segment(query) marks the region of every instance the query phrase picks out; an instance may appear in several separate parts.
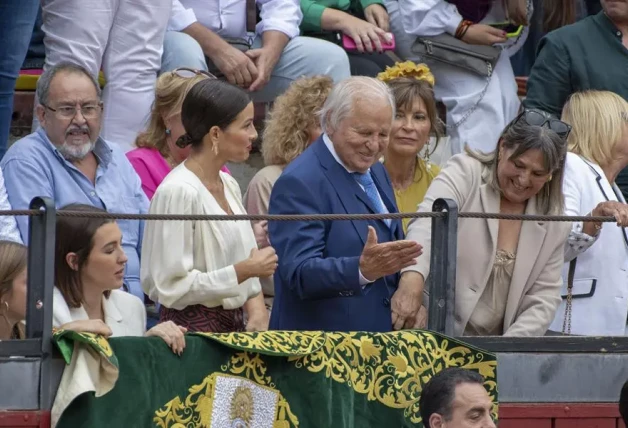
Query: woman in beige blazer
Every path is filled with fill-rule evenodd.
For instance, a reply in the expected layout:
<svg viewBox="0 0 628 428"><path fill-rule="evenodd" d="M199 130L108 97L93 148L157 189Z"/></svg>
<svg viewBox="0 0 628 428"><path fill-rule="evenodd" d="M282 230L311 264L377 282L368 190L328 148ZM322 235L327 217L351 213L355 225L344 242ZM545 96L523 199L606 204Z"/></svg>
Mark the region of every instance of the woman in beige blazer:
<svg viewBox="0 0 628 428"><path fill-rule="evenodd" d="M459 220L458 237L457 276L455 295L455 335L488 335L527 336L544 335L560 302L561 275L564 253L564 246L570 227L569 223L465 218ZM431 211L434 201L439 198L450 198L456 202L461 212L556 215L563 212L564 199L561 185L567 146L565 141L571 127L537 110L525 110L501 134L496 152L485 154L468 151L453 157L432 183L418 211ZM410 224L407 237L423 245L424 252L415 265L404 270L402 281L412 281L426 296L429 290L423 286L430 269L431 219L420 219ZM422 306L414 320L414 327L421 327L425 320L426 309ZM412 320L405 322L408 327Z"/></svg>

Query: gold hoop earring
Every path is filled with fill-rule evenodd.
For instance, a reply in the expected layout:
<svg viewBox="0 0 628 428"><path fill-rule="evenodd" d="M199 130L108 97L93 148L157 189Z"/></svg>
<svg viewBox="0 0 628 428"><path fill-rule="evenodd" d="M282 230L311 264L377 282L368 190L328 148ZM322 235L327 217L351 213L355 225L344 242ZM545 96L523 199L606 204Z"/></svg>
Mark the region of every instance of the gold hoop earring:
<svg viewBox="0 0 628 428"><path fill-rule="evenodd" d="M212 145L212 149L213 153L217 156L219 152L218 146L217 143L214 142Z"/></svg>

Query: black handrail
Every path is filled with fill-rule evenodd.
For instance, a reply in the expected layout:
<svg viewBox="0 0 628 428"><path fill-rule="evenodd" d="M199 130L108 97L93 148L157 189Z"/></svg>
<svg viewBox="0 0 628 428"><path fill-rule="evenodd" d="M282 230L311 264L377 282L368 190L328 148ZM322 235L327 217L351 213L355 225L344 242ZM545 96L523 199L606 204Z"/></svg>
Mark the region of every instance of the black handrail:
<svg viewBox="0 0 628 428"><path fill-rule="evenodd" d="M39 409L47 409L52 407L50 385L52 342L52 325L53 303L55 238L56 210L54 202L50 199L37 197L31 201L30 209L41 210L41 215L29 217L28 270L28 289L27 296L26 329L27 339L39 339L40 345Z"/></svg>
<svg viewBox="0 0 628 428"><path fill-rule="evenodd" d="M453 336L454 332L455 287L456 279L457 238L458 220L458 208L456 202L450 199L436 199L433 204L432 211L445 213L445 216L437 216L432 218L430 268L429 281L428 329L434 331Z"/></svg>

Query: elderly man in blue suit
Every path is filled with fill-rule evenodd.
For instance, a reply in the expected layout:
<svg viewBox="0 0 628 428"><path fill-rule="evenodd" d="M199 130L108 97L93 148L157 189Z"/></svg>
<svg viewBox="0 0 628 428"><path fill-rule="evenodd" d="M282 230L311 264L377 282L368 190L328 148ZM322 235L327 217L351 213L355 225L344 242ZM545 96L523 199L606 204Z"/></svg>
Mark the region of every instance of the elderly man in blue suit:
<svg viewBox="0 0 628 428"><path fill-rule="evenodd" d="M354 221L294 221L269 223L269 238L279 257L279 264L275 276L275 296L269 328L276 330L383 331L412 327L421 303L420 291L409 283L400 283L399 271L420 256L422 248L416 243L403 240L402 224L400 220ZM286 168L273 187L269 208L269 214L361 214L397 212L393 190L388 176L379 159L387 146L395 108L394 100L387 86L378 80L365 77L352 77L337 84L330 94L321 112L322 136Z"/></svg>

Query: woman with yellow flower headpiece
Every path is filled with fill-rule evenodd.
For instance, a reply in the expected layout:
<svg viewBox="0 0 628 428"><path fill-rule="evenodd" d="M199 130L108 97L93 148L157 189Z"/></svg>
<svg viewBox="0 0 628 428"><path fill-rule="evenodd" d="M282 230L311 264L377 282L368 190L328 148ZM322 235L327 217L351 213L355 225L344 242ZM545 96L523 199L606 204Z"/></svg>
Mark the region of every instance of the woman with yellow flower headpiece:
<svg viewBox="0 0 628 428"><path fill-rule="evenodd" d="M415 64L408 61L389 68L377 77L387 83L391 89L396 103L396 114L391 131L389 143L383 162L390 177L394 189L396 201L400 212L415 212L422 201L432 180L440 171L439 167L430 163L429 156L435 149L442 134L432 87L434 83L434 78L426 64ZM403 219L403 225L406 232L410 219ZM436 142L431 146L430 141L431 135L436 136ZM421 151L425 152L423 158L419 155Z"/></svg>

